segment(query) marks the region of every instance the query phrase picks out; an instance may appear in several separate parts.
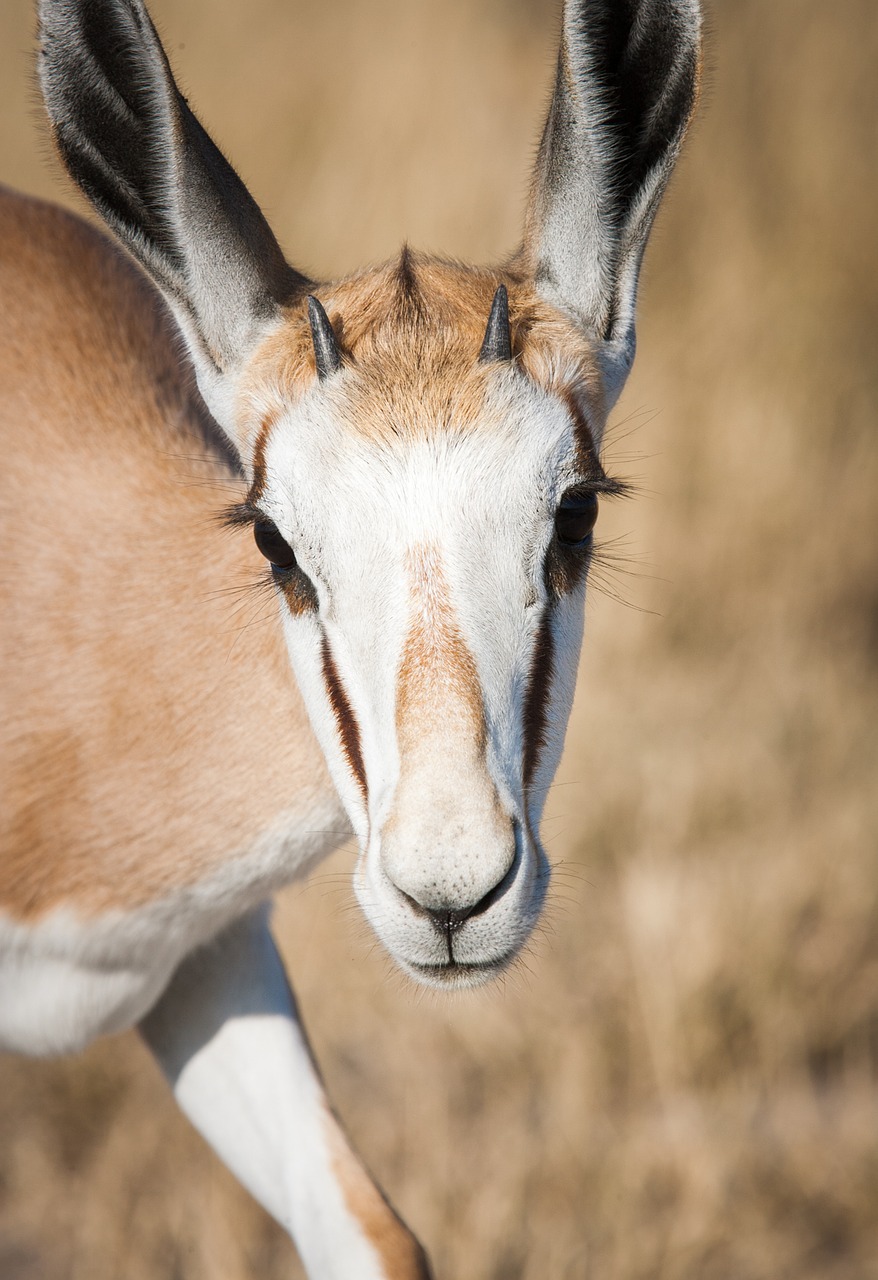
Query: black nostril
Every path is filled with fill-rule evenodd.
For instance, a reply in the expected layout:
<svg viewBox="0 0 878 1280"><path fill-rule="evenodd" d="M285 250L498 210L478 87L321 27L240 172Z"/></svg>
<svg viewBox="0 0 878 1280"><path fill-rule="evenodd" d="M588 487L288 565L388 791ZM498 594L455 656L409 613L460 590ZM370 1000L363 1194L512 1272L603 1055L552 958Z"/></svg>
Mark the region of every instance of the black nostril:
<svg viewBox="0 0 878 1280"><path fill-rule="evenodd" d="M470 910L446 910L422 909L433 925L442 933L449 937L459 930L465 921L474 912Z"/></svg>
<svg viewBox="0 0 878 1280"><path fill-rule="evenodd" d="M476 907L459 910L444 908L434 908L426 907L409 894L399 889L401 895L416 914L427 918L440 932L449 936L458 930L467 918L477 910L481 904L476 904Z"/></svg>
<svg viewBox="0 0 878 1280"><path fill-rule="evenodd" d="M420 908L444 939L449 963L454 964L453 940L455 933L460 929L467 918L473 913L473 909L455 910Z"/></svg>

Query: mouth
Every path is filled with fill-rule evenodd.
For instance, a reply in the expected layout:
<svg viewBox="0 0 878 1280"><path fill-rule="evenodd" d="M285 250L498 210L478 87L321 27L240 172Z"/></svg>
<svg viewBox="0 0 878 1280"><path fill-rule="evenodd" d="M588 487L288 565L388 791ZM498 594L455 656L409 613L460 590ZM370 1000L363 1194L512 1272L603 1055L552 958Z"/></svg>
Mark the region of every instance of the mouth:
<svg viewBox="0 0 878 1280"><path fill-rule="evenodd" d="M416 980L425 985L450 989L470 988L487 983L498 976L507 969L517 954L517 947L493 960L475 963L459 962L454 960L433 964L424 964L406 960L403 966Z"/></svg>

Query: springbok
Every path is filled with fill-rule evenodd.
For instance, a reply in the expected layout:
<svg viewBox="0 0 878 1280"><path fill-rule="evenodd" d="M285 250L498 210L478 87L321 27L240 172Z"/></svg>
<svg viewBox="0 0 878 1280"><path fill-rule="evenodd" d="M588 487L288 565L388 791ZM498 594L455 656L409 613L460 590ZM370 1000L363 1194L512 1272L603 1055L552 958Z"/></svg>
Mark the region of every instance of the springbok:
<svg viewBox="0 0 878 1280"><path fill-rule="evenodd" d="M414 979L445 988L481 982L506 968L538 918L549 874L537 831L571 707L598 497L617 490L598 459L603 425L632 365L638 265L697 96L700 18L697 0L566 0L556 83L534 175L522 247L502 268L476 269L414 253L327 285L290 268L259 209L182 98L142 0L41 0L39 75L55 141L67 169L130 257L76 217L9 192L0 199L2 413L7 514L2 540L3 856L0 880L0 1044L31 1055L73 1051L102 1033L139 1025L185 1112L246 1187L292 1233L310 1276L351 1280L426 1277L426 1256L360 1164L326 1100L267 921L266 900L353 831L360 845L355 891L380 940ZM232 645L225 585L252 571L261 553L281 628L250 629ZM204 475L238 485L239 500L218 529L216 485L192 486L190 454L207 454Z"/></svg>

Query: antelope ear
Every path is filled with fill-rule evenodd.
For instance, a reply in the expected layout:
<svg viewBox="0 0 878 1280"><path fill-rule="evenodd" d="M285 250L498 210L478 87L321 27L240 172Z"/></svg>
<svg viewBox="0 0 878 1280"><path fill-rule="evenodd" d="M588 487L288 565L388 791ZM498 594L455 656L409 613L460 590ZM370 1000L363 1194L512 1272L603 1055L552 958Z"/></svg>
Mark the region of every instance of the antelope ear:
<svg viewBox="0 0 878 1280"><path fill-rule="evenodd" d="M615 401L630 370L635 348L634 312L640 263L655 214L679 153L696 100L699 80L701 19L698 0L565 0L557 79L535 169L520 260L543 297L573 317L600 346L608 403Z"/></svg>
<svg viewBox="0 0 878 1280"><path fill-rule="evenodd" d="M208 407L233 439L230 382L247 355L277 320L279 307L306 293L309 282L288 265L264 217L240 179L201 126L177 88L164 51L142 0L39 0L39 76L56 143L67 170L120 241L148 273L167 299L184 333Z"/></svg>

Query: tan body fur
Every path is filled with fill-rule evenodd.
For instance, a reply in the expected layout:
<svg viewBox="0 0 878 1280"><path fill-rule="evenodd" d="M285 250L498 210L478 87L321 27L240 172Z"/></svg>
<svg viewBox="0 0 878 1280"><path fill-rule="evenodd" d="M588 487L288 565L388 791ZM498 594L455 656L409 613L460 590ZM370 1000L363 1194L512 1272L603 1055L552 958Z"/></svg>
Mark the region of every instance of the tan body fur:
<svg viewBox="0 0 878 1280"><path fill-rule="evenodd" d="M257 580L263 562L249 539L217 528L217 512L244 490L204 440L201 408L165 309L138 271L98 232L62 210L4 192L0 198L0 416L3 444L0 604L5 620L0 727L1 910L17 919L34 919L61 902L87 915L110 907L133 908L211 875L304 798L335 795L292 676L270 596L255 602L233 590Z"/></svg>

